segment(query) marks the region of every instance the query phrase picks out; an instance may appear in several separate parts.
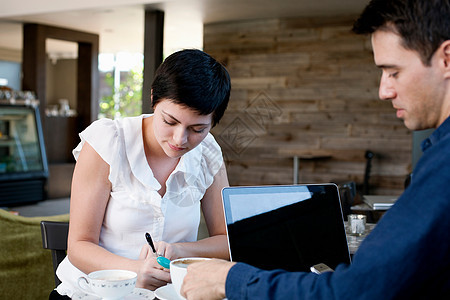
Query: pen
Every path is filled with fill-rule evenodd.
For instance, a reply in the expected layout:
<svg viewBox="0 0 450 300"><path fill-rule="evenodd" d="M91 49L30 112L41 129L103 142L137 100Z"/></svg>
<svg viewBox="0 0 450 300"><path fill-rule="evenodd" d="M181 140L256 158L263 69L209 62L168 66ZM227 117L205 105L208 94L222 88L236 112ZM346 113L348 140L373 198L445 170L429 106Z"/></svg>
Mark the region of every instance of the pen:
<svg viewBox="0 0 450 300"><path fill-rule="evenodd" d="M156 253L156 250L152 240L151 236L147 231L145 234L146 239L148 243L152 249L153 253Z"/></svg>
<svg viewBox="0 0 450 300"><path fill-rule="evenodd" d="M170 267L170 260L161 255L157 255L157 262L163 267L169 269ZM152 249L153 253L157 254L156 253L156 250L153 243L151 236L147 231L145 234L145 237L148 243Z"/></svg>

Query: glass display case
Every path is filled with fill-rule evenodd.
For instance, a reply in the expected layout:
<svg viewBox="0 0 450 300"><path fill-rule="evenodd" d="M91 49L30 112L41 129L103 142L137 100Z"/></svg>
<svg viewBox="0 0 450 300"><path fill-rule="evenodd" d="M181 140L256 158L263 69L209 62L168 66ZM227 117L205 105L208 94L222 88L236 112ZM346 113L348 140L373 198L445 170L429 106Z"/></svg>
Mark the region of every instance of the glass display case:
<svg viewBox="0 0 450 300"><path fill-rule="evenodd" d="M0 206L13 205L17 205L27 202L36 202L46 199L45 187L48 176L48 168L43 138L42 127L38 108L34 106L18 105L8 105L0 104Z"/></svg>

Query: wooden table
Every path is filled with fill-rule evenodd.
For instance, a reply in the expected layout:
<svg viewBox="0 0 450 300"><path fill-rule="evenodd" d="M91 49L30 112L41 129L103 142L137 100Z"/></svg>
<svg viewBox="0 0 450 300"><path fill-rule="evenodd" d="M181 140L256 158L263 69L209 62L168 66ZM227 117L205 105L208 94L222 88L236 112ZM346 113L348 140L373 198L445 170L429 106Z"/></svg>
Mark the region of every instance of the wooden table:
<svg viewBox="0 0 450 300"><path fill-rule="evenodd" d="M299 175L300 159L310 160L330 158L332 157L331 151L322 149L293 149L286 148L278 150L278 154L284 156L288 156L293 158L293 184L299 184Z"/></svg>
<svg viewBox="0 0 450 300"><path fill-rule="evenodd" d="M352 235L350 232L350 228L349 227L348 222L345 222L346 233L347 237L347 241L350 255L353 256L353 254L357 251L359 247L362 242L366 237L372 231L376 225L377 224L371 223L366 223L366 228L365 233L359 236Z"/></svg>

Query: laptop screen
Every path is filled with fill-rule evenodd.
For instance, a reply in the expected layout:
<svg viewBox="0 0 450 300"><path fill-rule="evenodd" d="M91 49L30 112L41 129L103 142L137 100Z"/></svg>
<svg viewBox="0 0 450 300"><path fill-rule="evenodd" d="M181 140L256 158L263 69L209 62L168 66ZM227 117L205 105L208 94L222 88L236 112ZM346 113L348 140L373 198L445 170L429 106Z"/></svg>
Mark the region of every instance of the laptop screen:
<svg viewBox="0 0 450 300"><path fill-rule="evenodd" d="M350 263L350 259L337 186L333 184L314 184L310 185L274 186L240 187L225 187L222 192L228 239L231 261L244 262L262 269L282 269L290 271L309 271L311 266L322 262L334 269L339 263Z"/></svg>

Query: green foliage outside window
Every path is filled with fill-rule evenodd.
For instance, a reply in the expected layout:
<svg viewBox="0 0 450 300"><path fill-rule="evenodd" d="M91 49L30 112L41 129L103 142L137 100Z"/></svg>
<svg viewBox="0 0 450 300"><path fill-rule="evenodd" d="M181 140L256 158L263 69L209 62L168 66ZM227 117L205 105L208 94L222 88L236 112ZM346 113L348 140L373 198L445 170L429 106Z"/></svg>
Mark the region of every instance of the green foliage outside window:
<svg viewBox="0 0 450 300"><path fill-rule="evenodd" d="M104 96L100 99L100 109L99 118L105 118L103 117L114 119L122 117L136 116L141 114L142 110L142 91L143 75L142 70L134 69L128 72L121 72L121 78L120 85L116 92L114 88L114 73L110 72L106 73L105 82L111 89L111 94Z"/></svg>

